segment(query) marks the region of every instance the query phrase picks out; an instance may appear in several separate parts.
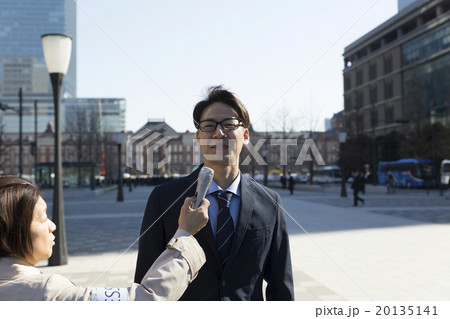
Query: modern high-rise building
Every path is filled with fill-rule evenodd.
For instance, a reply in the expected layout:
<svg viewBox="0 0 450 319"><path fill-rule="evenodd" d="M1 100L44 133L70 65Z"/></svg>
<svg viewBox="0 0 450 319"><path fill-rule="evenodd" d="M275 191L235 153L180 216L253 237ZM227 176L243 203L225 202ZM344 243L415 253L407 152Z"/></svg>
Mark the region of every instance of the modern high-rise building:
<svg viewBox="0 0 450 319"><path fill-rule="evenodd" d="M341 123L348 131L372 135L382 135L394 130L401 129L404 122L417 120L423 122L432 120L430 114L436 110L439 122L450 126L450 2L446 0L416 0L403 8L394 16L349 45L345 48L343 77L344 83L344 111Z"/></svg>
<svg viewBox="0 0 450 319"><path fill-rule="evenodd" d="M72 0L1 0L0 6L0 94L4 93L17 92L21 86L24 94L39 93L44 93L41 84L33 86L32 82L36 83L36 77L41 77L42 72L45 68L45 62L42 48L41 35L48 33L64 33L72 36L72 53L68 71L64 78L63 93L63 98L76 97L76 3ZM47 75L47 91L51 93L51 87Z"/></svg>

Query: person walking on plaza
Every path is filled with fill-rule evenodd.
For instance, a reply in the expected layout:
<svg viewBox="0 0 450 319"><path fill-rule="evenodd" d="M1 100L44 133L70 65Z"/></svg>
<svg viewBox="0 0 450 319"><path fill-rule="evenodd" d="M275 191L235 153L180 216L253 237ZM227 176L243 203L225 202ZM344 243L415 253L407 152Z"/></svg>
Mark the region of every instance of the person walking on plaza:
<svg viewBox="0 0 450 319"><path fill-rule="evenodd" d="M286 187L286 177L283 173L280 178L280 182L282 186L282 189L285 189Z"/></svg>
<svg viewBox="0 0 450 319"><path fill-rule="evenodd" d="M288 182L288 187L290 191L290 194L293 195L294 188L294 184L295 184L294 180L290 172L288 172L288 177L289 175Z"/></svg>
<svg viewBox="0 0 450 319"><path fill-rule="evenodd" d="M363 175L358 171L354 174L353 179L353 181L351 187L353 190L354 202L354 206L358 206L358 201L361 201L364 206L364 202L365 202L363 198L359 197L359 192L363 190L365 181Z"/></svg>
<svg viewBox="0 0 450 319"><path fill-rule="evenodd" d="M387 176L387 180L386 184L387 186L387 190L388 194L395 193L394 185L394 181L393 176L391 172L388 172Z"/></svg>
<svg viewBox="0 0 450 319"><path fill-rule="evenodd" d="M35 185L24 179L12 176L2 176L0 180L0 301L44 301L77 300L110 301L141 300L178 300L196 276L199 270L205 262L205 254L193 236L208 222L207 208L210 203L204 199L200 207L194 210L189 207L194 202L194 198L188 198L184 201L178 222L178 228L164 250L146 272L139 284L133 284L128 288L77 287L69 280L61 275L53 274L43 274L34 265L51 256L55 238L53 234L56 228L55 224L48 218L46 212L47 206L41 195L41 190Z"/></svg>
<svg viewBox="0 0 450 319"><path fill-rule="evenodd" d="M263 301L263 287L265 287L265 300L294 300L293 278L288 234L284 213L279 194L239 172L239 157L243 146L249 143L249 133L250 119L246 106L231 92L218 86L210 88L205 99L197 103L193 112L194 124L197 130L196 137L202 152L205 166L214 170L213 180L206 193L206 197L211 203L209 210L209 223L195 236L205 251L207 259L197 278L189 287L180 300L227 301L252 300ZM195 193L200 167L188 176L157 186L150 195L142 224L135 278L135 283L140 281L146 268L151 265L163 249L168 238L174 233L181 203L179 197Z"/></svg>

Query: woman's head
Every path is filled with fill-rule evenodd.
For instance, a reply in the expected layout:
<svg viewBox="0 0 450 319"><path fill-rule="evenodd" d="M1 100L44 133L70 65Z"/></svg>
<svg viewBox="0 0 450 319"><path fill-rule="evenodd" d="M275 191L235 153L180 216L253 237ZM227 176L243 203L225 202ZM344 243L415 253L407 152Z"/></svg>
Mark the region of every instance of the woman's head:
<svg viewBox="0 0 450 319"><path fill-rule="evenodd" d="M46 217L46 207L45 202L42 198L40 189L35 185L24 179L12 176L4 176L0 178L0 257L14 257L23 259L33 264L37 263L39 260L50 257L52 244L54 237L51 233L55 230L55 225Z"/></svg>

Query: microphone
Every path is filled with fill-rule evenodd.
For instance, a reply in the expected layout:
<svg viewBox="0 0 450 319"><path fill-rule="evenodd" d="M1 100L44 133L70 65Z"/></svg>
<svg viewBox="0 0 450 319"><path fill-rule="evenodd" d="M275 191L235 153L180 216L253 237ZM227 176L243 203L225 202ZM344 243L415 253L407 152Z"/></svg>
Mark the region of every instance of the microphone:
<svg viewBox="0 0 450 319"><path fill-rule="evenodd" d="M196 201L194 208L200 207L199 206L202 200L205 196L208 189L212 181L214 174L214 170L205 166L200 170L197 183L196 193L195 193L197 198Z"/></svg>

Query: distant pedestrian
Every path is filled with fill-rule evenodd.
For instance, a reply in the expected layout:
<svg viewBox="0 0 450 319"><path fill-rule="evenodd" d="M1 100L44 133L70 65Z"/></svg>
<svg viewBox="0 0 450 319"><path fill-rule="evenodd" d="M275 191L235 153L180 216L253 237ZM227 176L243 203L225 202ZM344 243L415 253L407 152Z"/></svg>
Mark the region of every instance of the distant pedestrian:
<svg viewBox="0 0 450 319"><path fill-rule="evenodd" d="M280 180L282 187L282 189L285 189L286 187L286 178L284 174L282 176L281 174Z"/></svg>
<svg viewBox="0 0 450 319"><path fill-rule="evenodd" d="M289 175L288 182L288 187L290 191L290 194L293 195L294 188L294 184L295 184L294 180L290 172L288 172L288 177Z"/></svg>
<svg viewBox="0 0 450 319"><path fill-rule="evenodd" d="M391 172L388 172L386 186L387 186L387 190L388 194L395 193L394 184L394 180L392 175Z"/></svg>
<svg viewBox="0 0 450 319"><path fill-rule="evenodd" d="M356 172L353 177L353 181L351 187L353 190L354 202L354 206L358 206L358 201L361 201L364 206L364 202L365 202L363 198L359 197L358 193L361 191L362 191L364 183L364 178L362 175L362 173Z"/></svg>
<svg viewBox="0 0 450 319"><path fill-rule="evenodd" d="M447 201L450 197L450 178L447 186L446 195L446 196Z"/></svg>

